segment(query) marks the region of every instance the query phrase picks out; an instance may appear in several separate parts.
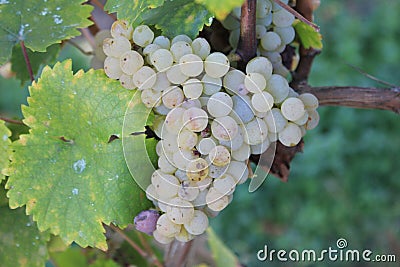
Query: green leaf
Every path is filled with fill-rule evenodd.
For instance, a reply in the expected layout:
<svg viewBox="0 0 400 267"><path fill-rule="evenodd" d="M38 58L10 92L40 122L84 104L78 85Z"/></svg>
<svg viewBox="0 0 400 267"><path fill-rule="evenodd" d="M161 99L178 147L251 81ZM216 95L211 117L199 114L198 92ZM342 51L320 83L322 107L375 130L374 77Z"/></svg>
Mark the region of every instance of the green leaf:
<svg viewBox="0 0 400 267"><path fill-rule="evenodd" d="M145 139L146 150L149 157L150 161L154 167L157 167L158 163L158 158L159 158L156 152L156 146L158 142L159 141L154 138L148 138L150 139Z"/></svg>
<svg viewBox="0 0 400 267"><path fill-rule="evenodd" d="M0 211L1 216L0 223L0 257L2 266L36 267L43 267L48 258L47 247L47 242L49 238L49 234L39 232L36 225L29 216L26 216L23 209L10 210L9 206L1 206ZM6 198L4 190L0 190L0 202Z"/></svg>
<svg viewBox="0 0 400 267"><path fill-rule="evenodd" d="M310 26L305 23L298 20L296 20L293 25L296 31L296 33L299 38L302 45L307 49L311 48L318 49L322 49L323 46L322 41L322 35Z"/></svg>
<svg viewBox="0 0 400 267"><path fill-rule="evenodd" d="M98 259L93 263L88 266L90 267L121 267L117 263L110 259Z"/></svg>
<svg viewBox="0 0 400 267"><path fill-rule="evenodd" d="M21 82L14 77L6 78L0 75L0 114L5 114L9 117L12 118L16 117L20 118L22 116L21 107L20 109L21 104L25 104L28 94L28 90L27 86L22 88Z"/></svg>
<svg viewBox="0 0 400 267"><path fill-rule="evenodd" d="M202 4L208 8L208 10L214 14L218 20L224 20L229 13L235 8L240 6L243 4L244 0L217 0L219 1L211 0L195 0L196 3Z"/></svg>
<svg viewBox="0 0 400 267"><path fill-rule="evenodd" d="M29 58L34 75L36 76L42 66L47 65L54 64L57 58L57 56L60 50L60 44L54 44L47 48L46 52L34 52L27 48L27 53ZM16 45L13 49L11 60L12 66L12 71L16 73L16 77L21 81L22 86L26 81L30 81L30 77L27 68L20 45Z"/></svg>
<svg viewBox="0 0 400 267"><path fill-rule="evenodd" d="M237 257L236 257L230 249L225 246L225 245L219 238L212 229L210 226L207 230L208 242L213 257L215 261L216 267L235 266L239 266Z"/></svg>
<svg viewBox="0 0 400 267"><path fill-rule="evenodd" d="M11 143L10 139L8 138L11 136L11 132L5 125L4 121L0 120L0 181L4 179L3 170L4 169L8 166L9 162L9 147Z"/></svg>
<svg viewBox="0 0 400 267"><path fill-rule="evenodd" d="M124 149L124 154L128 167L136 182L144 191L151 182L151 176L155 169L153 163L158 158L155 152L155 146L154 141L150 141L143 132L145 131L145 126L151 119L154 115L151 109L146 107L142 102L140 97L141 91L136 91L129 104L125 117L123 128L122 140Z"/></svg>
<svg viewBox="0 0 400 267"><path fill-rule="evenodd" d="M70 267L86 267L88 266L87 261L87 259L81 248L80 248L76 246L71 246L66 250L61 252L51 253L51 259L55 266Z"/></svg>
<svg viewBox="0 0 400 267"><path fill-rule="evenodd" d="M163 6L152 9L144 14L143 17L145 23L155 25L157 29L161 29L163 34L171 38L180 34L185 34L192 38L196 37L205 24L208 25L211 23L212 15L204 6L189 0L166 0Z"/></svg>
<svg viewBox="0 0 400 267"><path fill-rule="evenodd" d="M112 13L117 12L118 19L122 19L126 20L135 27L143 23L143 14L153 8L159 7L159 6L163 5L164 1L165 0L108 0L104 8L107 12L108 11Z"/></svg>
<svg viewBox="0 0 400 267"><path fill-rule="evenodd" d="M55 43L59 43L63 40L79 35L81 33L76 28L85 28L93 23L87 19L89 17L93 7L89 5L81 5L87 1L81 0L63 0L57 1L39 0L35 1L17 0L3 0L0 5L0 66L10 58L13 46L23 40L25 45L33 51L45 52L47 47Z"/></svg>
<svg viewBox="0 0 400 267"><path fill-rule="evenodd" d="M73 75L71 68L71 60L62 63L57 63L53 69L45 67L39 80L30 87L29 106L23 106L24 123L31 128L29 135L23 135L11 146L15 151L12 157L12 163L8 170L9 178L5 187L9 188L10 207L14 208L26 205L27 214L32 214L41 231L50 229L51 233L60 236L67 245L74 241L82 247L90 246L107 249L102 223L124 226L131 222L136 213L149 206L144 193L136 184L132 178L125 163L120 138L109 142L111 135L121 136L124 115L129 101L133 93L121 87L118 81L107 78L102 70L85 72L81 71Z"/></svg>

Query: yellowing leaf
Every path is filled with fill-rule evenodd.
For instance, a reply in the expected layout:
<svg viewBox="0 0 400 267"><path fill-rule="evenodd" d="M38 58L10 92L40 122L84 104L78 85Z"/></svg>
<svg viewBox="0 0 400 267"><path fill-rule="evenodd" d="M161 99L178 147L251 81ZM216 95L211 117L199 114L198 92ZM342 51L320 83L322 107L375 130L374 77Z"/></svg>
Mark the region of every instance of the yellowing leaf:
<svg viewBox="0 0 400 267"><path fill-rule="evenodd" d="M118 19L122 19L126 20L134 26L140 25L143 21L143 14L144 14L151 9L161 6L164 2L164 0L133 0L135 1L129 0L109 0L106 2L105 9L106 11L117 12Z"/></svg>
<svg viewBox="0 0 400 267"><path fill-rule="evenodd" d="M108 79L102 70L85 72L81 71L73 75L70 61L55 64L53 70L46 66L38 82L30 86L29 106L23 106L24 121L31 129L29 135L21 135L20 140L13 143L12 147L15 151L12 157L12 162L8 172L10 176L6 185L9 189L10 207L14 208L26 205L27 214L32 214L41 231L49 229L52 234L60 236L65 243L77 242L82 247L90 246L106 249L106 240L102 223L108 224L113 223L120 226L126 226L138 212L149 206L144 193L136 184L129 172L124 159L121 138L109 142L111 135L121 137L124 116L128 103L133 93L121 87L118 81Z"/></svg>
<svg viewBox="0 0 400 267"><path fill-rule="evenodd" d="M240 6L243 4L244 0L217 0L219 1L213 0L197 0L194 2L201 4L202 4L208 8L208 10L214 14L218 20L224 20L229 13L235 8Z"/></svg>
<svg viewBox="0 0 400 267"><path fill-rule="evenodd" d="M4 178L3 174L3 169L7 167L9 162L9 147L11 143L10 139L9 138L11 135L11 131L5 126L4 121L0 120L0 182Z"/></svg>
<svg viewBox="0 0 400 267"><path fill-rule="evenodd" d="M322 35L318 32L315 31L315 29L305 23L298 20L296 20L293 25L296 31L296 33L299 38L302 45L307 49L311 48L318 49L322 49L323 46L322 41Z"/></svg>

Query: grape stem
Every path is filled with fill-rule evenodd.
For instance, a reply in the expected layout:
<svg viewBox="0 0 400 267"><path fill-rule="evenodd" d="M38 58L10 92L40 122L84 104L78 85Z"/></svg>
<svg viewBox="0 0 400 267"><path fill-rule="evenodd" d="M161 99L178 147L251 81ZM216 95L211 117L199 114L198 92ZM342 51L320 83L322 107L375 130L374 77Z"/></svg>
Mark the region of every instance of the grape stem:
<svg viewBox="0 0 400 267"><path fill-rule="evenodd" d="M30 60L25 46L24 41L21 40L20 43L24 59L25 59L26 66L30 77L32 83L34 80L34 76Z"/></svg>
<svg viewBox="0 0 400 267"><path fill-rule="evenodd" d="M86 51L81 47L77 44L71 40L69 40L66 42L73 46L77 49L83 54L89 56L94 55L94 53L90 51Z"/></svg>
<svg viewBox="0 0 400 267"><path fill-rule="evenodd" d="M245 67L249 60L255 57L257 49L256 30L256 0L245 0L241 8L240 32L240 36L238 46L236 53L238 55L241 57L241 61L238 62L238 67L244 71Z"/></svg>
<svg viewBox="0 0 400 267"><path fill-rule="evenodd" d="M288 5L279 0L274 0L275 4L276 3L289 12L301 21L312 27L316 32L319 32L320 30L319 26L315 24L310 20L306 18L298 12Z"/></svg>
<svg viewBox="0 0 400 267"><path fill-rule="evenodd" d="M11 119L6 117L0 116L0 120L2 120L8 123L20 125L25 125L22 121L18 120Z"/></svg>
<svg viewBox="0 0 400 267"><path fill-rule="evenodd" d="M124 240L144 258L150 260L152 263L153 264L158 267L162 267L164 266L160 263L155 255L150 255L139 247L139 245L138 245L124 233L121 229L116 226L115 226L112 224L110 224L109 227L119 234Z"/></svg>

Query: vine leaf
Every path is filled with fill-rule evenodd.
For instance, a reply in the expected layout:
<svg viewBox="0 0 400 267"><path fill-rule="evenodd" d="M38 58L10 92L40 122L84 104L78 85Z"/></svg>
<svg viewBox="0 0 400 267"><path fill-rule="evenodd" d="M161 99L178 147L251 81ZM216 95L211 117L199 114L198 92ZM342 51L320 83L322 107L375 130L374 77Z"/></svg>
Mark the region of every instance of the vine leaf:
<svg viewBox="0 0 400 267"><path fill-rule="evenodd" d="M322 39L322 35L313 28L305 23L298 20L296 20L293 25L303 47L307 49L312 48L320 50L323 48Z"/></svg>
<svg viewBox="0 0 400 267"><path fill-rule="evenodd" d="M4 180L3 169L4 169L8 166L9 162L9 147L11 143L10 139L9 138L11 135L11 131L5 126L5 122L1 120L0 121L0 181Z"/></svg>
<svg viewBox="0 0 400 267"><path fill-rule="evenodd" d="M59 43L63 40L76 36L80 34L77 28L83 28L93 24L88 18L93 7L89 5L81 5L85 0L66 0L56 1L40 0L36 1L16 0L5 0L0 2L0 19L1 23L0 28L0 65L4 64L11 56L13 46L23 40L25 45L33 51L45 52L47 47L55 43Z"/></svg>
<svg viewBox="0 0 400 267"><path fill-rule="evenodd" d="M213 258L214 258L216 267L235 266L240 266L237 258L233 253L219 238L212 229L210 226L207 230L208 242L211 252Z"/></svg>
<svg viewBox="0 0 400 267"><path fill-rule="evenodd" d="M118 19L122 19L126 20L135 27L143 23L143 15L151 9L163 5L164 0L133 0L135 1L129 0L108 0L104 8L107 12L108 11L112 13L117 12Z"/></svg>
<svg viewBox="0 0 400 267"><path fill-rule="evenodd" d="M35 76L39 73L40 68L45 65L54 64L57 58L58 54L60 50L60 44L53 44L47 48L46 52L34 52L27 48L27 53L30 61L33 72ZM30 77L28 72L20 44L13 47L12 55L11 60L12 71L16 73L16 77L21 81L22 86L26 81L30 81Z"/></svg>
<svg viewBox="0 0 400 267"><path fill-rule="evenodd" d="M229 13L235 8L240 6L243 4L244 0L221 0L217 1L213 0L197 0L194 2L201 4L202 4L207 7L210 12L214 13L217 19L220 20L224 20Z"/></svg>
<svg viewBox="0 0 400 267"><path fill-rule="evenodd" d="M185 34L192 38L195 38L204 25L210 25L213 16L207 9L206 7L190 0L165 0L164 5L153 9L142 15L145 23L154 25L161 30L163 34L171 38L180 34Z"/></svg>
<svg viewBox="0 0 400 267"><path fill-rule="evenodd" d="M144 193L136 184L130 175L124 159L121 139L116 139L109 143L110 135L121 136L123 117L132 93L120 86L119 82L107 78L102 70L84 72L80 71L73 76L71 60L56 64L53 68L45 67L38 82L34 82L30 88L29 106L23 106L24 123L31 128L29 135L21 135L19 140L10 145L14 151L7 174L10 176L6 184L11 209L25 205L27 214L32 214L41 232L49 229L52 234L60 236L66 244L74 242L83 247L92 246L105 250L107 246L102 223L108 224L113 223L123 227L130 223L136 213L149 207Z"/></svg>
<svg viewBox="0 0 400 267"><path fill-rule="evenodd" d="M40 232L35 224L30 217L25 215L23 209L11 210L9 209L8 205L1 205L0 210L1 217L0 224L0 257L2 266L40 267L44 266L48 258L47 247L47 242L49 239L49 234ZM3 203L6 198L5 190L1 187L0 192L0 203Z"/></svg>

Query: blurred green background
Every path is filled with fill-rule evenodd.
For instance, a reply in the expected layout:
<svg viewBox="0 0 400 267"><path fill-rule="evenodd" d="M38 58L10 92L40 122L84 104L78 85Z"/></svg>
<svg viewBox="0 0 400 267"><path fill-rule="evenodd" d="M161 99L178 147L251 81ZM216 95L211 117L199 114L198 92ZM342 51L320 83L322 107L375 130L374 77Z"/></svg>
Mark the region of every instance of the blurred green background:
<svg viewBox="0 0 400 267"><path fill-rule="evenodd" d="M336 248L336 239L343 238L347 239L349 249L369 249L376 253L397 254L397 264L400 260L400 117L388 111L362 110L333 107L321 107L319 111L321 116L320 126L306 134L304 153L297 155L291 165L291 174L288 183L283 183L273 176L268 177L261 188L254 193L248 193L246 185L237 188L232 204L211 222L216 231L246 266L400 266L396 264L331 262L319 263L298 263L258 262L255 254L266 245L271 249L312 249L321 250L330 247ZM400 86L400 26L398 15L400 8L400 1L385 0L381 1L344 1L324 0L315 15L316 22L320 25L323 36L324 48L322 54L317 57L313 66L310 82L313 86L340 85L378 86L377 82L372 81L346 64L354 65L383 80Z"/></svg>
<svg viewBox="0 0 400 267"><path fill-rule="evenodd" d="M211 224L224 241L239 257L242 263L248 266L399 266L394 264L339 263L298 263L258 262L256 256L257 251L267 245L272 249L313 249L320 250L335 246L337 238L346 238L349 249L369 249L376 253L397 254L397 261L400 262L400 154L400 117L388 111L366 110L332 107L321 107L319 111L321 116L320 126L306 134L304 153L298 154L291 165L291 175L288 183L282 183L276 178L270 176L256 193L248 193L247 184L237 188L232 204L216 218L211 220ZM346 64L354 65L375 76L390 83L400 85L400 25L398 17L400 1L392 0L344 1L324 0L315 16L316 22L320 25L324 43L323 53L316 58L310 79L311 85L344 85L379 86L375 83ZM13 78L5 79L0 76L0 114L20 119L20 103L26 103L27 88L21 88L19 81ZM59 54L59 61L72 56L74 70L90 67L89 60L68 43Z"/></svg>

